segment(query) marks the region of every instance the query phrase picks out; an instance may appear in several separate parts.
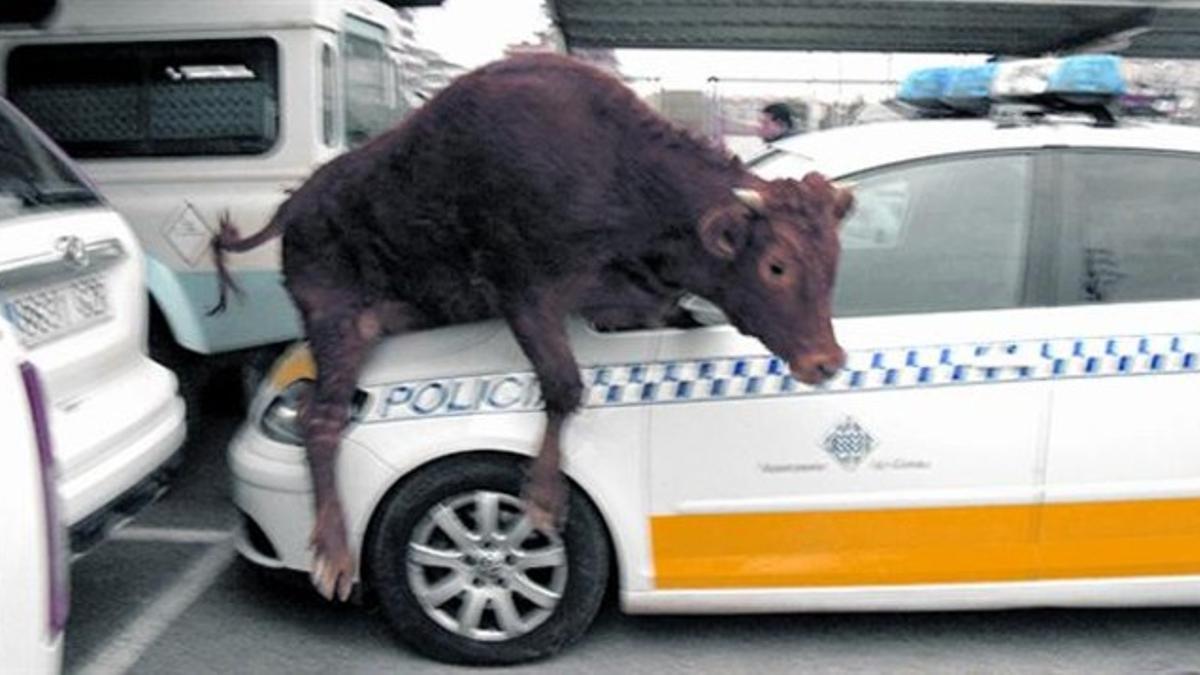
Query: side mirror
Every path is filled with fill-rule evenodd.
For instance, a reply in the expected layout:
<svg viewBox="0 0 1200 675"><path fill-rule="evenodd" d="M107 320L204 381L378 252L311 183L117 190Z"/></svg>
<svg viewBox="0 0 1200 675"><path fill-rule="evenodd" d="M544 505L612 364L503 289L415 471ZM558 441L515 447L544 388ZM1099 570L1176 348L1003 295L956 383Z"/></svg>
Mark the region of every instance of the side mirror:
<svg viewBox="0 0 1200 675"><path fill-rule="evenodd" d="M685 294L678 302L678 306L685 311L698 323L703 326L723 325L729 323L728 319L722 310L711 302L699 296L691 294Z"/></svg>

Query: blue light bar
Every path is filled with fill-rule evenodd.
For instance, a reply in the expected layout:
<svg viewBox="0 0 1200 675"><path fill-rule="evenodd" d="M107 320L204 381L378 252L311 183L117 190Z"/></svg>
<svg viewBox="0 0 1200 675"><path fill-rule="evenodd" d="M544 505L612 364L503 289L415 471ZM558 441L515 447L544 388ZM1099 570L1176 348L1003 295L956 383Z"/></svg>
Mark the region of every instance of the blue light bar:
<svg viewBox="0 0 1200 675"><path fill-rule="evenodd" d="M1125 81L1122 72L1121 58L1111 55L1081 55L1064 58L1054 73L1050 76L1046 89L1047 93L1066 95L1120 96L1126 92Z"/></svg>
<svg viewBox="0 0 1200 675"><path fill-rule="evenodd" d="M897 98L901 101L919 107L944 107L942 100L946 90L958 69L951 67L938 67L916 70L909 74L902 83Z"/></svg>
<svg viewBox="0 0 1200 675"><path fill-rule="evenodd" d="M1080 55L1061 58L1012 61L999 64L992 88L992 96L1009 99L1027 99L1045 95L1063 97L1115 98L1125 93L1125 80L1122 73L1123 65L1121 58L1111 55Z"/></svg>
<svg viewBox="0 0 1200 675"><path fill-rule="evenodd" d="M898 93L899 100L934 116L984 115L994 103L1005 101L1036 105L1046 109L1095 113L1099 107L1107 111L1106 119L1112 122L1111 108L1127 91L1125 72L1126 64L1118 56L1099 54L1051 58L1014 60L963 67L941 67L916 70L905 78Z"/></svg>
<svg viewBox="0 0 1200 675"><path fill-rule="evenodd" d="M965 67L957 69L945 92L943 99L947 106L963 112L986 113L991 104L990 91L996 68L994 62L984 65Z"/></svg>
<svg viewBox="0 0 1200 675"><path fill-rule="evenodd" d="M946 89L945 97L949 99L969 100L988 99L990 95L990 89L996 70L996 64L990 63L984 65L959 68Z"/></svg>

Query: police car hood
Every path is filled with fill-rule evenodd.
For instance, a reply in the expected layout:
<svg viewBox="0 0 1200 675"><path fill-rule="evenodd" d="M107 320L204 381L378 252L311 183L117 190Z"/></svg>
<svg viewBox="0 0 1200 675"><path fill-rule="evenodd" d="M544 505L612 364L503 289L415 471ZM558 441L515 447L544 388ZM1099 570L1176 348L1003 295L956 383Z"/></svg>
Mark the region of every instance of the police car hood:
<svg viewBox="0 0 1200 675"><path fill-rule="evenodd" d="M359 377L360 386L370 387L403 381L532 370L505 321L494 320L483 322L457 325L406 334L384 340L373 351Z"/></svg>

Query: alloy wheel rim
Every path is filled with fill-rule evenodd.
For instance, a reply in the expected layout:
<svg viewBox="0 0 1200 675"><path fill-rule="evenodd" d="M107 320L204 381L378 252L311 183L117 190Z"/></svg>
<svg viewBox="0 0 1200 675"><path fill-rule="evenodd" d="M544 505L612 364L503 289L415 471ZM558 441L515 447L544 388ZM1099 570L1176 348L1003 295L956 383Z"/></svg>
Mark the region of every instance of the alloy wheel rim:
<svg viewBox="0 0 1200 675"><path fill-rule="evenodd" d="M434 504L417 524L407 545L406 560L409 586L426 615L447 630L471 639L496 642L514 639L534 630L552 616L562 597L567 582L567 560L565 547L558 533L549 534L533 528L521 501L514 496L485 489L454 496Z"/></svg>

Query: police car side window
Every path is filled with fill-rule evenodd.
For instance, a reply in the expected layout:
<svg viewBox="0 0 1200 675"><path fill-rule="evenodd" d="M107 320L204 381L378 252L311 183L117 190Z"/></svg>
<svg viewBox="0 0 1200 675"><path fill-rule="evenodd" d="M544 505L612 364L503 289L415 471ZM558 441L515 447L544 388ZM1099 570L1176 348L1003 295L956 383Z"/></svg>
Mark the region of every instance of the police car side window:
<svg viewBox="0 0 1200 675"><path fill-rule="evenodd" d="M1030 210L1030 156L1023 154L964 156L893 167L854 176L856 205L843 227L843 253L835 289L835 315L860 316L1019 307L1022 298L1024 261Z"/></svg>
<svg viewBox="0 0 1200 675"><path fill-rule="evenodd" d="M1200 201L1200 157L1175 154L1128 151L1079 151L1064 153L1062 203L1067 244L1061 262L1059 300L1062 304L1128 302L1200 298Z"/></svg>

